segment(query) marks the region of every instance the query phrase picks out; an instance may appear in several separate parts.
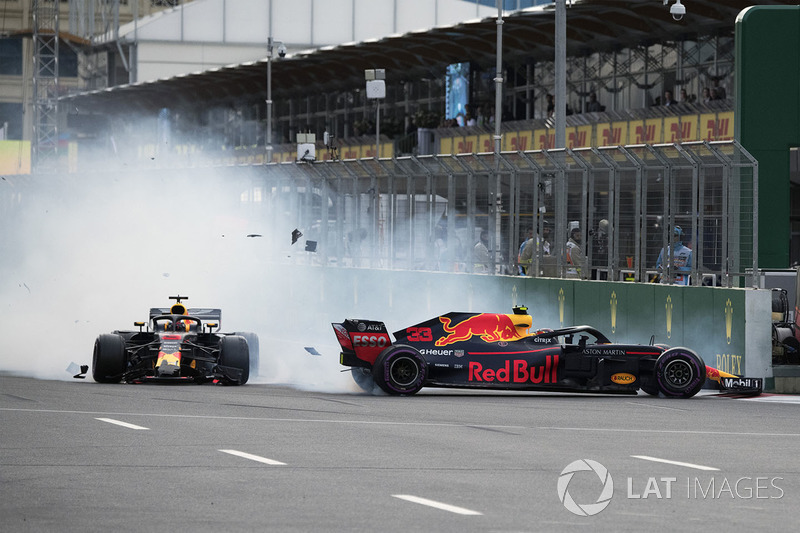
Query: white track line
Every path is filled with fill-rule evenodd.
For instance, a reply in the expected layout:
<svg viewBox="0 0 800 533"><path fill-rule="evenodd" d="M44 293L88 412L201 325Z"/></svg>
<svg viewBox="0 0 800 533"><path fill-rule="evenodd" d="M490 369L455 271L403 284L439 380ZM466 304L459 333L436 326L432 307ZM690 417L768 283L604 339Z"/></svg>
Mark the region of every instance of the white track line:
<svg viewBox="0 0 800 533"><path fill-rule="evenodd" d="M649 461L658 462L662 463L669 464L707 471L719 471L718 468L706 466L683 462L675 461L664 459L647 456L637 455L632 455L631 457Z"/></svg>
<svg viewBox="0 0 800 533"><path fill-rule="evenodd" d="M476 511L443 503L411 495L396 494L391 496L400 499L419 504L462 515L482 515L483 513Z"/></svg>
<svg viewBox="0 0 800 533"><path fill-rule="evenodd" d="M363 420L339 420L255 417L208 415L186 415L180 414L116 412L44 409L0 408L0 412L21 412L95 415L100 414L109 414L123 416L144 416L150 418L166 418L222 420L250 421L307 424L364 425L434 427L472 427L476 424L446 423L433 423ZM602 427L603 428L506 425L481 424L480 427L512 430L569 431L589 432L640 433L676 435L741 436L750 436L759 438L768 437L800 437L798 432L790 433L726 431L703 431L669 430L646 428Z"/></svg>
<svg viewBox="0 0 800 533"><path fill-rule="evenodd" d="M255 461L270 465L286 465L286 463L255 455L235 450L225 449L221 449L218 451L225 453L236 456Z"/></svg>
<svg viewBox="0 0 800 533"><path fill-rule="evenodd" d="M95 418L98 420L117 425L131 429L138 430L149 430L149 428L136 425L109 418Z"/></svg>

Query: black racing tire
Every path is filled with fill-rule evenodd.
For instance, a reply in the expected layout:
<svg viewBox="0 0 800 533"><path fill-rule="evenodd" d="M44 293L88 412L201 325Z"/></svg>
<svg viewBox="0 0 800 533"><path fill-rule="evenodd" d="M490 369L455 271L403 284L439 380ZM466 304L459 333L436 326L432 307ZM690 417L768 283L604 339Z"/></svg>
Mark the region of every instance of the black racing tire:
<svg viewBox="0 0 800 533"><path fill-rule="evenodd" d="M372 376L380 388L391 395L412 395L418 392L424 384L427 373L427 365L425 360L416 348L405 345L394 345L387 348L378 356L372 369Z"/></svg>
<svg viewBox="0 0 800 533"><path fill-rule="evenodd" d="M351 367L351 374L355 383L364 391L369 393L374 392L375 380L370 369L362 367Z"/></svg>
<svg viewBox="0 0 800 533"><path fill-rule="evenodd" d="M127 361L124 340L122 336L115 334L102 334L95 340L93 355L92 376L95 381L99 383L119 383L127 367Z"/></svg>
<svg viewBox="0 0 800 533"><path fill-rule="evenodd" d="M230 335L222 338L220 342L220 347L219 366L231 367L241 371L241 376L239 380L235 380L232 384L237 385L245 385L249 379L250 371L249 350L246 339L242 336L238 335Z"/></svg>
<svg viewBox="0 0 800 533"><path fill-rule="evenodd" d="M678 347L663 352L656 361L654 372L659 391L667 397L676 398L689 398L697 394L705 384L706 378L706 366L702 358L692 350L682 347Z"/></svg>
<svg viewBox="0 0 800 533"><path fill-rule="evenodd" d="M249 377L257 377L259 373L259 367L260 363L259 354L259 340L257 334L250 332L235 332L234 335L243 336L247 342L249 353Z"/></svg>

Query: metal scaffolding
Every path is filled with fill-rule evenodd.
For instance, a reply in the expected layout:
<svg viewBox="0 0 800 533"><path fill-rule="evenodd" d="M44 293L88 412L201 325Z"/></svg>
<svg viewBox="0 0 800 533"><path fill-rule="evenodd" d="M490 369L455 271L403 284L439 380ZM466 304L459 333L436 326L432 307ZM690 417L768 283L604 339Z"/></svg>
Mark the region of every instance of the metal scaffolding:
<svg viewBox="0 0 800 533"><path fill-rule="evenodd" d="M43 0L34 0L32 9L33 27L34 66L33 70L34 112L32 153L33 159L33 166L36 172L51 173L57 171L58 135L58 99L59 93L58 70L59 44L59 2Z"/></svg>
<svg viewBox="0 0 800 533"><path fill-rule="evenodd" d="M580 245L587 261L584 279L672 283L685 271L693 285L737 286L751 283L750 273L757 270L757 163L736 141L724 141L500 153L498 166L493 153L276 164L267 165L249 197L267 203L268 223L281 234L298 227L313 244L306 259L312 263L357 267L479 273L483 268L472 255L483 229L488 233L489 262L485 272L497 275L519 275L518 249L531 229L539 245L526 275L537 277L571 277L566 257L568 234L574 226L580 229ZM691 264L680 270L667 259L656 269L660 254L671 258L678 239L693 250ZM683 230L676 240L676 226Z"/></svg>

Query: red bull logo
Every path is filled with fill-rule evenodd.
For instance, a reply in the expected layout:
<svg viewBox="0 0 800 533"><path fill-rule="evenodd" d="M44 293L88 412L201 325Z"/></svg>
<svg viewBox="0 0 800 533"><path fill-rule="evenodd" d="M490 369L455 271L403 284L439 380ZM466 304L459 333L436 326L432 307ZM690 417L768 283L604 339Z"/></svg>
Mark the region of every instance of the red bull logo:
<svg viewBox="0 0 800 533"><path fill-rule="evenodd" d="M451 320L448 316L439 318L447 335L436 340L435 346L443 346L471 339L474 336L479 336L484 342L493 342L517 340L525 337L530 326L530 317L527 317L527 323L520 314L520 323L516 323L509 315L486 313L472 316L463 321L451 326Z"/></svg>
<svg viewBox="0 0 800 533"><path fill-rule="evenodd" d="M738 376L731 374L710 366L706 366L706 377L711 380L719 382L723 378L737 378Z"/></svg>
<svg viewBox="0 0 800 533"><path fill-rule="evenodd" d="M482 364L474 361L468 364L468 382L490 382L513 383L554 384L558 382L557 371L559 360L559 355L555 355L547 355L543 365L529 365L529 361L520 359L506 360L504 366L496 369L490 368L484 369Z"/></svg>

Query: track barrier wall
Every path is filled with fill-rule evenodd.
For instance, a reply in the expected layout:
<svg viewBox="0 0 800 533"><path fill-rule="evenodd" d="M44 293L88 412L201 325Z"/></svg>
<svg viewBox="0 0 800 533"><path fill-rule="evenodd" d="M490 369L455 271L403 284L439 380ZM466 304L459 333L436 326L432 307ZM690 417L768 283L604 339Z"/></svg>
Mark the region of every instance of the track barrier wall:
<svg viewBox="0 0 800 533"><path fill-rule="evenodd" d="M688 347L699 353L707 364L731 373L753 377L771 378L771 292L767 290L709 287L691 287L617 282L422 272L292 266L273 267L287 270L282 277L308 271L301 277L312 281L304 286L273 287L277 291L288 290L287 294L274 294L269 297L299 303L291 313L297 316L293 323L324 324L348 318L364 318L384 321L390 332L450 311L510 313L514 305L526 305L533 319L533 328L554 328L585 324L595 326L613 341L647 344L653 334L657 344ZM310 311L308 302L319 301ZM337 312L346 316L325 314Z"/></svg>

